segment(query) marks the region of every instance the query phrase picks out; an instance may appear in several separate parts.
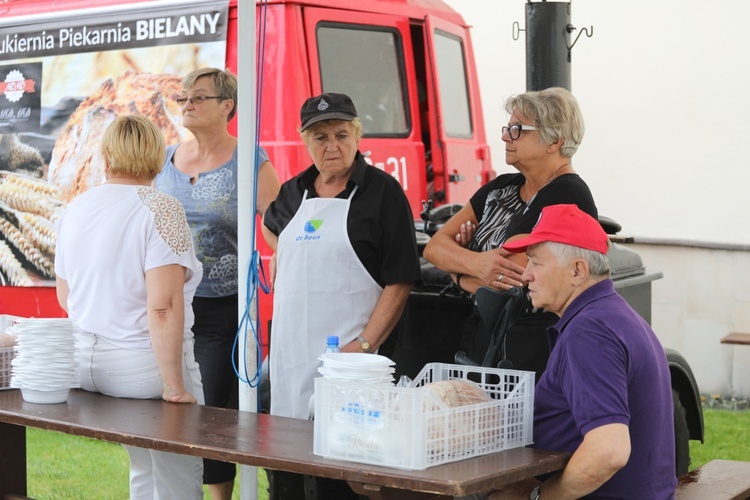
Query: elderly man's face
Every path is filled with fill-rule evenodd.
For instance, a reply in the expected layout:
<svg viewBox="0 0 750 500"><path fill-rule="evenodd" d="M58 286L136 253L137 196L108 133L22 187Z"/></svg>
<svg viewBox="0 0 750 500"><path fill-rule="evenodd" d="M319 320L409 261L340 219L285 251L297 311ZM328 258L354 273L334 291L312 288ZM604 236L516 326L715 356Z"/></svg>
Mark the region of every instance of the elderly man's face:
<svg viewBox="0 0 750 500"><path fill-rule="evenodd" d="M567 306L571 302L576 288L573 281L575 266L574 262L560 263L556 255L545 244L533 245L527 249L528 264L522 276L524 280L528 282L529 295L534 307L542 308L561 316Z"/></svg>
<svg viewBox="0 0 750 500"><path fill-rule="evenodd" d="M350 169L353 165L357 150L359 140L355 135L355 131L351 122L335 120L312 125L306 145L313 162L324 177L342 177L348 175Z"/></svg>

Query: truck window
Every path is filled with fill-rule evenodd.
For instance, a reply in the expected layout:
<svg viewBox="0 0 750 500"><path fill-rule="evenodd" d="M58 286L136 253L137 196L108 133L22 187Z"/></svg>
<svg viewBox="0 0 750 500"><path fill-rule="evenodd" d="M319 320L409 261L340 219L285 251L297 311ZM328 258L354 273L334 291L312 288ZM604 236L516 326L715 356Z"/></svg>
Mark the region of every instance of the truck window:
<svg viewBox="0 0 750 500"><path fill-rule="evenodd" d="M445 132L449 137L468 138L472 137L472 130L466 74L463 45L460 38L436 29L434 38L435 56L437 64L437 77L439 82L441 106L444 114L443 121Z"/></svg>
<svg viewBox="0 0 750 500"><path fill-rule="evenodd" d="M403 52L400 35L397 30L367 26L345 26L320 23L317 30L317 37L321 79L321 85L324 92L339 92L349 95L357 108L362 123L365 137L383 136L390 137L408 135L410 127L405 104L405 88L403 64Z"/></svg>

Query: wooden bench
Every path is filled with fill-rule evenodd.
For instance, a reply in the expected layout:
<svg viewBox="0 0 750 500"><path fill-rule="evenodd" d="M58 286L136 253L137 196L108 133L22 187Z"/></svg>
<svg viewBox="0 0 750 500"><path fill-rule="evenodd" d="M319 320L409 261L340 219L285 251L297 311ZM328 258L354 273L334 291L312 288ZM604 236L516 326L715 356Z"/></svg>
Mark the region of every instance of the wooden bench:
<svg viewBox="0 0 750 500"><path fill-rule="evenodd" d="M24 402L19 390L0 391L0 500L7 495L27 496L26 445L26 426L135 446L233 462L238 464L346 480L355 490L374 499L444 499L497 489L507 484L562 469L569 459L569 453L519 448L433 467L420 471L409 471L327 459L313 454L313 422L254 413L192 405L179 405L156 400L139 400L114 398L74 389L64 404L41 405Z"/></svg>
<svg viewBox="0 0 750 500"><path fill-rule="evenodd" d="M750 333L741 333L733 332L726 336L721 339L721 344L744 345L750 345Z"/></svg>
<svg viewBox="0 0 750 500"><path fill-rule="evenodd" d="M750 498L750 462L723 460L713 460L700 467L680 477L675 496L675 500L741 500Z"/></svg>

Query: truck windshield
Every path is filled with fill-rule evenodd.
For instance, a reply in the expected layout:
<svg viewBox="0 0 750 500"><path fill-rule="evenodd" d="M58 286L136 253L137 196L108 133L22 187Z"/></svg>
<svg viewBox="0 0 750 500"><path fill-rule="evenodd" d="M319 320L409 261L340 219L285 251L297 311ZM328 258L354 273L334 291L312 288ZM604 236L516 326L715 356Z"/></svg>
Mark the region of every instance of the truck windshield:
<svg viewBox="0 0 750 500"><path fill-rule="evenodd" d="M403 73L403 51L399 33L395 30L365 26L321 25L317 28L317 36L322 88L326 92L338 92L348 94L355 103L362 123L364 136L403 136L408 134L409 128L405 103Z"/></svg>

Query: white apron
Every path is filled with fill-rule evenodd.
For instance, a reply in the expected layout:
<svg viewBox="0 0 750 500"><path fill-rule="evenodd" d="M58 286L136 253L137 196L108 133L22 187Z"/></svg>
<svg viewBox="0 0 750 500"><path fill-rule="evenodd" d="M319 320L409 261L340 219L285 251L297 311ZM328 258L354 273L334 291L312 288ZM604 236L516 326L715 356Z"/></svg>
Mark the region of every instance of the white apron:
<svg viewBox="0 0 750 500"><path fill-rule="evenodd" d="M356 339L368 322L383 289L371 276L358 258L349 240L347 230L347 217L356 186L348 199L328 198L308 198L306 190L300 208L278 238L277 258L270 354L271 414L304 419L309 418L309 402L314 389L313 378L321 375L316 371L321 364L318 358L326 348L326 336L338 335L342 346Z"/></svg>

